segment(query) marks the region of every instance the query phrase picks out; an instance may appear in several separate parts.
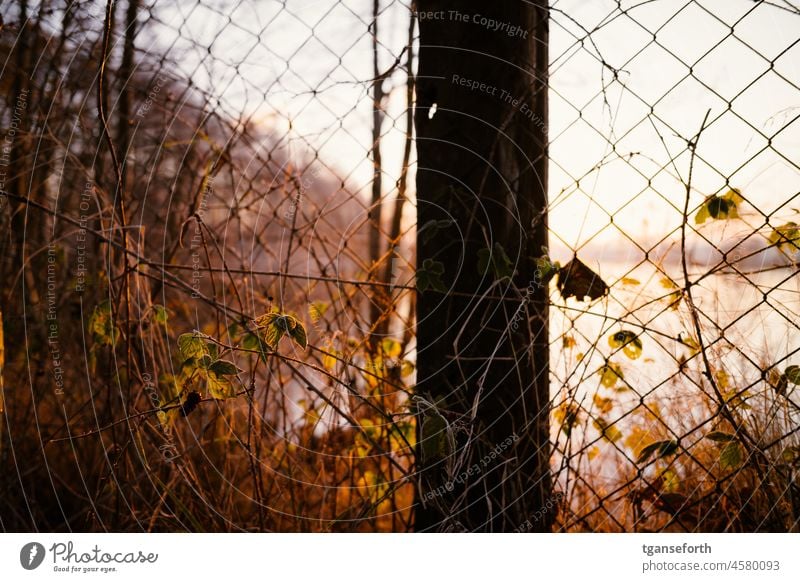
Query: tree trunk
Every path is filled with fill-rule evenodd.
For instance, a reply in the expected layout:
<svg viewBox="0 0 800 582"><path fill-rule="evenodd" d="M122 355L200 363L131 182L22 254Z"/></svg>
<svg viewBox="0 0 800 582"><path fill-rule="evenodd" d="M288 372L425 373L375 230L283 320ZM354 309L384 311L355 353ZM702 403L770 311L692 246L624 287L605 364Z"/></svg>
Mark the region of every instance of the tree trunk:
<svg viewBox="0 0 800 582"><path fill-rule="evenodd" d="M536 262L547 243L547 101L548 29L546 0L505 2L419 0L420 49L416 108L418 229L418 286L429 286L418 294L418 343L419 481L415 510L416 531L548 531L556 504L550 494L548 414L549 396L547 289L536 276Z"/></svg>
<svg viewBox="0 0 800 582"><path fill-rule="evenodd" d="M123 192L118 195L123 195L127 192L128 184L128 166L127 161L131 144L132 106L132 96L133 76L135 69L134 57L135 49L135 39L138 32L137 27L137 20L139 5L139 0L128 0L125 25L123 53L118 76L121 82L119 89L118 132L117 132L119 147L121 148L122 182Z"/></svg>

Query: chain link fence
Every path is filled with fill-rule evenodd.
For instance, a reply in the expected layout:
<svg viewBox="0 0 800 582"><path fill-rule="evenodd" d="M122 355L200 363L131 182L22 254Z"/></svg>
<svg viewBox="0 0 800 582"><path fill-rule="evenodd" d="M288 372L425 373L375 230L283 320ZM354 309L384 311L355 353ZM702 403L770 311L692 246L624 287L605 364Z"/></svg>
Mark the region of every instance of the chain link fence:
<svg viewBox="0 0 800 582"><path fill-rule="evenodd" d="M130 0L126 2L3 2L0 43L3 144L2 227L5 434L0 449L5 470L0 495L4 528L226 531L405 531L413 528L415 423L415 153L413 145L414 74L418 44L414 7L406 1L327 0L300 2ZM716 1L592 2L556 0L550 6L549 243L539 260L551 294L551 415L553 495L544 512L556 514L556 529L564 531L795 531L800 516L798 414L797 280L800 113L800 12L788 2Z"/></svg>
<svg viewBox="0 0 800 582"><path fill-rule="evenodd" d="M408 6L401 2L132 2L6 3L3 8L4 125L16 118L16 143L10 147L4 234L5 337L28 337L25 347L7 352L4 377L20 378L26 365L31 371L30 391L6 390L9 432L3 454L9 467L25 457L28 470L3 482L8 527L232 531L409 530L414 419L406 406L413 375L413 207L405 201L411 178L408 73L413 54ZM52 501L43 500L40 483L52 483Z"/></svg>
<svg viewBox="0 0 800 582"><path fill-rule="evenodd" d="M576 255L603 283L586 302L566 301L554 291L552 335L554 469L562 495L559 528L568 531L788 531L798 525L796 353L798 349L795 207L800 185L798 169L798 36L800 13L789 2L695 2L553 3L551 11L551 254L564 262Z"/></svg>

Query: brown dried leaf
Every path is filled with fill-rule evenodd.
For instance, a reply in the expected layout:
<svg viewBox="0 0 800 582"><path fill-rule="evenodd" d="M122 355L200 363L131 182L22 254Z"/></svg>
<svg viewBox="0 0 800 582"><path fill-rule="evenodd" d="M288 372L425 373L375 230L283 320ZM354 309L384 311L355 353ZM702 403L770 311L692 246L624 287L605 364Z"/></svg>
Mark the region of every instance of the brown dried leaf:
<svg viewBox="0 0 800 582"><path fill-rule="evenodd" d="M566 265L559 270L558 275L557 287L562 296L566 299L573 297L580 301L584 301L586 297L593 301L605 296L608 292L609 288L602 278L583 263L576 257Z"/></svg>

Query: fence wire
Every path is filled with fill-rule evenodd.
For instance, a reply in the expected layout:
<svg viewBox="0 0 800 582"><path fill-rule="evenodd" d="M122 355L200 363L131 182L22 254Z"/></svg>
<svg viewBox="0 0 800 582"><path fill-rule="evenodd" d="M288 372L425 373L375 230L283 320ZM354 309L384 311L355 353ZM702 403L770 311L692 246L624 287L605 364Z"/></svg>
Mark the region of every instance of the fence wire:
<svg viewBox="0 0 800 582"><path fill-rule="evenodd" d="M25 471L5 471L0 498L4 528L227 531L405 531L413 528L415 421L415 161L412 118L418 36L409 1L321 0L313 3L245 0L118 2L3 2L0 29L4 177L1 209L3 294L5 437L0 443L3 466L27 464ZM550 6L549 243L541 261L551 296L551 436L556 528L563 531L796 531L800 518L798 408L797 260L799 245L800 11L786 1L555 2ZM585 296L564 287L569 262L573 280L588 277Z"/></svg>
<svg viewBox="0 0 800 582"><path fill-rule="evenodd" d="M574 253L610 287L608 295L586 306L554 295L552 328L554 469L563 493L559 526L565 530L658 531L785 531L797 528L797 397L793 389L797 349L795 200L798 194L798 11L788 2L692 2L552 4L551 121L551 253L567 261Z"/></svg>

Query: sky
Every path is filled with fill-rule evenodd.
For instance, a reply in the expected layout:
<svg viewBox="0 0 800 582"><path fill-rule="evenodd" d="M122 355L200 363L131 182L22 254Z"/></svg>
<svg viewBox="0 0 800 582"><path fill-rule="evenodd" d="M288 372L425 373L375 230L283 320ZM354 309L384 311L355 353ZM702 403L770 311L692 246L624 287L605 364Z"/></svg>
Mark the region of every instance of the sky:
<svg viewBox="0 0 800 582"><path fill-rule="evenodd" d="M698 132L706 112L710 110L708 126L700 140L693 177L692 208L701 203L708 194L723 193L730 187L740 188L751 205L772 213L800 190L800 122L790 123L800 114L800 17L774 7L745 0L687 2L668 0L652 2L622 2L623 15L613 2L560 1L554 3L554 22L551 28L551 205L551 224L569 246L579 246L598 233L597 247L619 238L619 232L609 226L609 212L620 230L636 233L638 238L657 241L680 225L685 188L677 176L687 177L689 160L685 142ZM610 154L610 135L621 158L634 154L628 161L614 161L591 173L591 169ZM586 36L579 24L588 31L600 27L583 46L575 46L575 39ZM579 225L568 219L578 211L585 218ZM601 65L600 58L619 71L615 80L613 71ZM584 176L579 189L574 186L575 179ZM763 223L763 215L752 219ZM667 165L676 156L674 167Z"/></svg>
<svg viewBox="0 0 800 582"><path fill-rule="evenodd" d="M750 0L654 0L617 2L608 0L557 0L552 3L550 119L550 201L551 248L555 256L567 259L575 248L595 260L607 259L634 263L644 258L641 247L650 248L666 237L673 241L681 220L689 162L686 144L698 131L707 111L711 112L697 151L693 177L692 210L708 196L738 187L746 199L742 232L764 225L766 213L778 225L792 218L793 196L800 191L800 122L795 121L800 111L800 17L783 1L759 4ZM367 198L372 170L369 156L372 105L366 80L372 78L371 2L367 0L242 1L202 3L183 0L157 7L161 24L152 28L154 44L181 55L181 73L219 97L219 107L233 114L244 113L271 131L294 157L314 152L348 182L348 188ZM400 70L390 79L383 144L387 193L399 175L403 139L404 73ZM379 27L381 70L389 68L406 43L408 10L402 1L382 1ZM709 240L716 245L737 238L737 225L706 229ZM668 258L669 242L658 248ZM633 234L638 246L620 233ZM706 243L696 240L699 256Z"/></svg>

